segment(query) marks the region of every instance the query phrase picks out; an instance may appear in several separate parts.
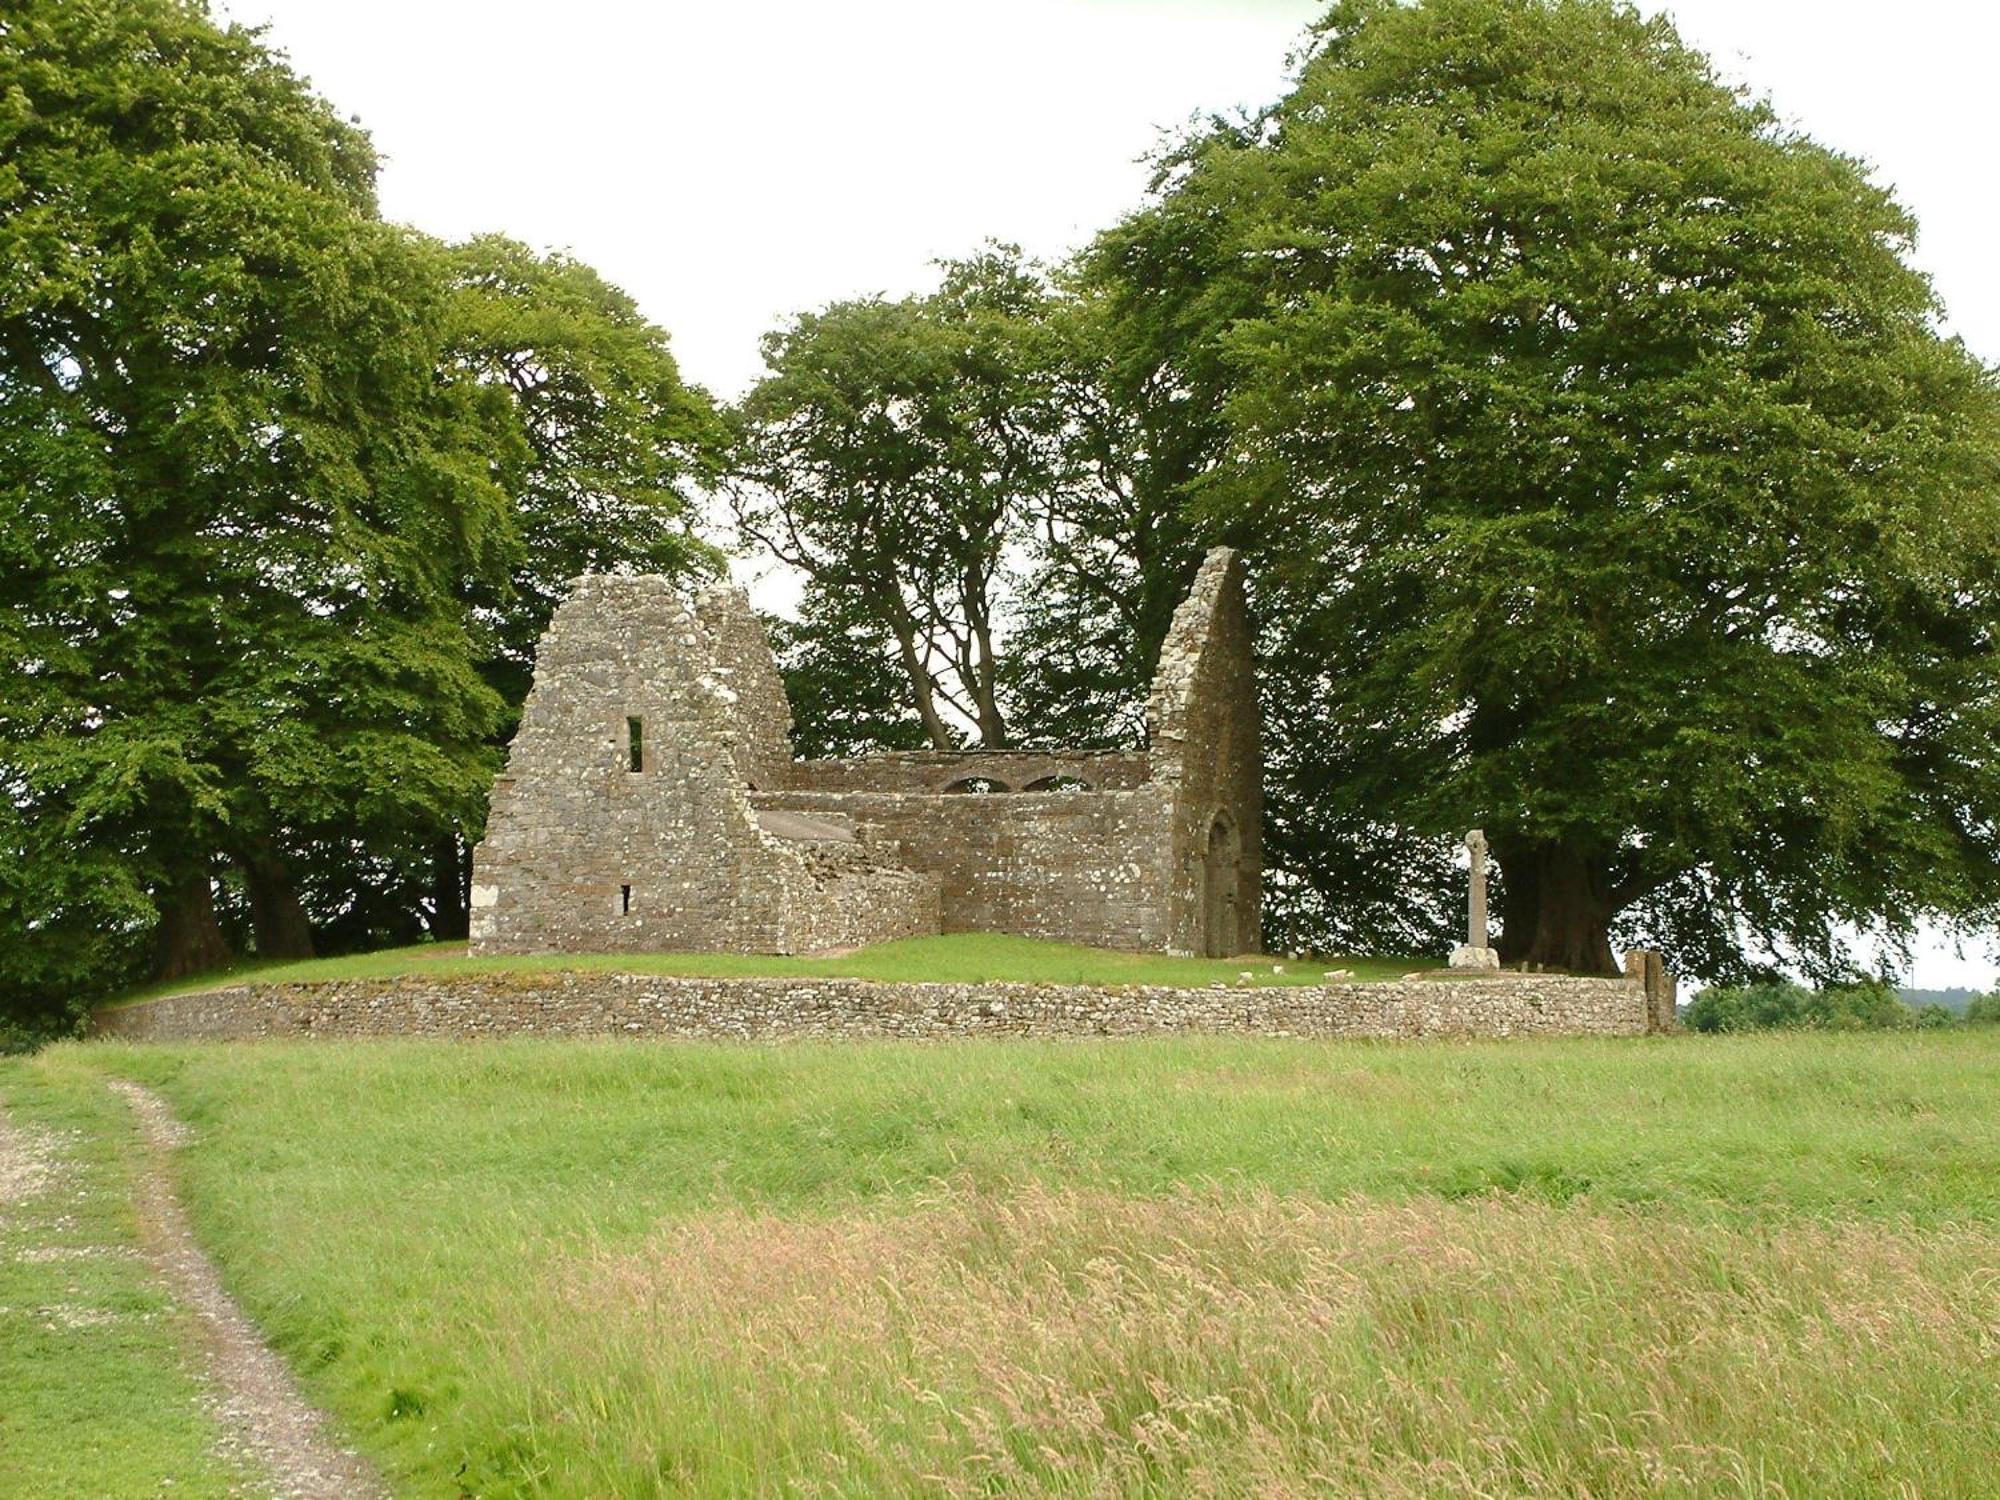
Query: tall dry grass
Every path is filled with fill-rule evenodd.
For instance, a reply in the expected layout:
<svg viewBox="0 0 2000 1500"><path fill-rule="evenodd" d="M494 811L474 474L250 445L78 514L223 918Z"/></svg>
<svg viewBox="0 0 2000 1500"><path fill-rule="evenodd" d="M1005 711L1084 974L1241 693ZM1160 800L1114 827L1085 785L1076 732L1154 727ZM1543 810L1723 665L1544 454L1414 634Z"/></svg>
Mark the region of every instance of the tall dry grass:
<svg viewBox="0 0 2000 1500"><path fill-rule="evenodd" d="M996 1196L958 1185L893 1215L859 1212L807 1219L735 1210L709 1211L662 1229L638 1250L595 1249L565 1257L489 1336L508 1388L534 1392L521 1439L549 1463L529 1487L576 1494L1135 1495L1977 1495L2000 1487L2000 1238L1982 1227L1925 1230L1877 1222L1723 1227L1634 1210L1578 1211L1515 1198L1324 1203L1259 1192L1142 1198L1031 1186ZM534 1441L575 1423L594 1435L587 1447Z"/></svg>

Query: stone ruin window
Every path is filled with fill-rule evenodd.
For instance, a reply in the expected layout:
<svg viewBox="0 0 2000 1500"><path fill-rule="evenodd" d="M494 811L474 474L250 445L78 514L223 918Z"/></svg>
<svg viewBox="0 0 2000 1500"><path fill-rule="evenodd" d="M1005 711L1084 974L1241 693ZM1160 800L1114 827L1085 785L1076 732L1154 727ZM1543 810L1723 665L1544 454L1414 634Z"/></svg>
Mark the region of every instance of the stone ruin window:
<svg viewBox="0 0 2000 1500"><path fill-rule="evenodd" d="M1093 789L1091 783L1081 777L1065 774L1056 774L1029 782L1021 789L1025 792L1044 792L1049 791L1072 792L1085 792Z"/></svg>
<svg viewBox="0 0 2000 1500"><path fill-rule="evenodd" d="M631 911L632 895L632 885L623 883L620 887L620 915L629 915Z"/></svg>
<svg viewBox="0 0 2000 1500"><path fill-rule="evenodd" d="M1006 783L990 776L972 775L952 781L941 790L948 794L980 794L1003 793L1010 790Z"/></svg>
<svg viewBox="0 0 2000 1500"><path fill-rule="evenodd" d="M629 773L640 773L643 769L643 720L638 717L626 717L627 741L627 768Z"/></svg>

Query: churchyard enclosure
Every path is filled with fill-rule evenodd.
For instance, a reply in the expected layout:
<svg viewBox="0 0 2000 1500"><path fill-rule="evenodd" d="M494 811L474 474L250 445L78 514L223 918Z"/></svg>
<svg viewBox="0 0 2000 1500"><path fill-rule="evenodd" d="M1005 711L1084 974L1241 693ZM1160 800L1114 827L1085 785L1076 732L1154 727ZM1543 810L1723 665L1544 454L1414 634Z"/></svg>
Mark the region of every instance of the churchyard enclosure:
<svg viewBox="0 0 2000 1500"><path fill-rule="evenodd" d="M1222 960L1103 950L997 934L958 934L906 939L823 958L703 953L471 957L444 945L247 970L161 993L143 992L96 1013L95 1034L142 1041L287 1037L614 1035L737 1040L1140 1036L1175 1033L1326 1037L1512 1036L1542 1034L1634 1035L1675 1029L1674 987L1653 955L1634 953L1623 978L1429 969L1423 960L1276 958L1244 955Z"/></svg>
<svg viewBox="0 0 2000 1500"><path fill-rule="evenodd" d="M1990 1346L2000 1307L2000 1036L1967 1033L1394 1045L1212 1039L757 1048L554 1042L59 1047L0 1065L0 1100L14 1117L75 1131L69 1149L115 1156L127 1124L97 1103L112 1075L154 1086L192 1130L178 1170L195 1225L230 1284L318 1400L408 1496L1109 1494L1978 1495L2000 1459L2000 1379ZM157 1495L171 1446L114 1452L81 1440L92 1409L48 1411L45 1444L74 1444L94 1496ZM131 1328L91 1322L114 1288L72 1276L71 1368L81 1387L131 1352ZM133 1361L126 1402L175 1387L172 1367ZM0 1338L0 1391L20 1389L31 1344ZM187 1465L172 1493L219 1497L223 1479ZM10 1331L37 1315L9 1296Z"/></svg>

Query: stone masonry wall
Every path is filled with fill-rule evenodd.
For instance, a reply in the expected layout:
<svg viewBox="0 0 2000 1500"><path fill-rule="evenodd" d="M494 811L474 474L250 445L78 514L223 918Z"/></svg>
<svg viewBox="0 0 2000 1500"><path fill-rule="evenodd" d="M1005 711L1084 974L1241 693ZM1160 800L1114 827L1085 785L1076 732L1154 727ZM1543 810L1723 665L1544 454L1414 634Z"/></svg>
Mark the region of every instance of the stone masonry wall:
<svg viewBox="0 0 2000 1500"><path fill-rule="evenodd" d="M750 805L850 820L859 840L899 864L937 876L941 931L950 932L996 931L1126 950L1156 951L1167 945L1165 847L1170 805L1164 789L1150 786L1124 792L1061 792L947 795L855 792L752 793Z"/></svg>
<svg viewBox="0 0 2000 1500"><path fill-rule="evenodd" d="M743 670L742 632L757 628L746 601L704 598L707 621L681 601L669 580L648 576L581 578L542 639L536 676L504 775L496 782L486 837L475 852L471 915L474 952L739 950L783 953L842 947L937 930L936 877L874 861L815 863L796 844L764 832L751 813L737 756L769 766L783 691ZM707 622L715 620L736 645L724 650ZM632 767L632 721L637 721L640 765Z"/></svg>
<svg viewBox="0 0 2000 1500"><path fill-rule="evenodd" d="M792 716L784 685L762 625L742 589L726 586L708 589L695 600L695 613L709 633L712 655L711 675L726 691L729 709L736 724L731 759L749 788L788 786L792 763Z"/></svg>
<svg viewBox="0 0 2000 1500"><path fill-rule="evenodd" d="M1177 953L1224 955L1259 951L1261 943L1262 827L1262 765L1254 663L1240 558L1233 550L1217 548L1208 555L1187 598L1178 606L1163 645L1147 707L1153 780L1174 790L1164 948Z"/></svg>
<svg viewBox="0 0 2000 1500"><path fill-rule="evenodd" d="M96 1034L139 1041L420 1036L459 1038L511 1035L626 1035L697 1039L1075 1037L1202 1033L1321 1038L1502 1037L1539 1034L1640 1035L1651 1028L1646 989L1631 980L1517 975L1495 978L1416 978L1384 983L1337 983L1323 986L1178 988L1008 984L880 983L849 979L703 979L592 972L545 972L291 985L251 985L156 1000L98 1014Z"/></svg>
<svg viewBox="0 0 2000 1500"><path fill-rule="evenodd" d="M1026 791L1036 782L1055 776L1086 782L1091 790L1131 790L1150 779L1149 759L1144 751L969 750L893 752L855 758L800 761L793 764L786 785L796 791L937 793L966 778L987 778L1001 783L1010 794Z"/></svg>

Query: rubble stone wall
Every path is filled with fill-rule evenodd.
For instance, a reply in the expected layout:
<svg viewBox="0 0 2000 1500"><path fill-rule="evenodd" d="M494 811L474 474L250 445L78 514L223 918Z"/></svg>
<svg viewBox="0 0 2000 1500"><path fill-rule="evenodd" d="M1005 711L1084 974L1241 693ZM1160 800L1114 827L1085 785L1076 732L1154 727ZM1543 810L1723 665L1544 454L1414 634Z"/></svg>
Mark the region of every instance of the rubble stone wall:
<svg viewBox="0 0 2000 1500"><path fill-rule="evenodd" d="M849 979L701 979L594 972L542 972L319 983L244 985L202 994L168 997L98 1014L96 1033L138 1041L324 1037L648 1036L697 1039L1071 1037L1196 1033L1328 1038L1498 1037L1558 1034L1637 1036L1653 1028L1645 986L1629 980L1546 976L1431 978L1318 986L1178 988L1008 984L881 983Z"/></svg>
<svg viewBox="0 0 2000 1500"><path fill-rule="evenodd" d="M932 874L939 881L939 931L952 932L997 931L1116 949L1158 951L1167 944L1166 897L1170 873L1165 858L1172 803L1164 788L1149 786L1125 792L1056 792L971 795L865 792L752 793L752 807L781 809L852 822L858 841L898 864Z"/></svg>
<svg viewBox="0 0 2000 1500"><path fill-rule="evenodd" d="M786 785L793 790L839 792L941 792L974 778L998 782L1008 794L1030 791L1038 782L1058 778L1086 783L1086 790L1131 790L1150 779L1150 762L1144 751L971 750L954 752L896 752L855 758L800 761L793 765Z"/></svg>
<svg viewBox="0 0 2000 1500"><path fill-rule="evenodd" d="M815 865L797 845L764 832L751 814L739 751L754 764L770 754L775 715L766 684L727 668L710 627L663 578L622 576L581 579L542 640L536 676L504 775L495 785L486 837L476 853L470 912L474 952L758 951L784 953L855 945L937 930L937 878L878 860Z"/></svg>
<svg viewBox="0 0 2000 1500"><path fill-rule="evenodd" d="M1254 665L1241 562L1236 553L1217 548L1200 571L1191 592L1176 611L1163 645L1148 706L1149 756L1153 781L1174 788L1169 853L1170 884L1165 905L1168 952L1219 955L1259 952L1261 945L1262 823L1262 765Z"/></svg>

